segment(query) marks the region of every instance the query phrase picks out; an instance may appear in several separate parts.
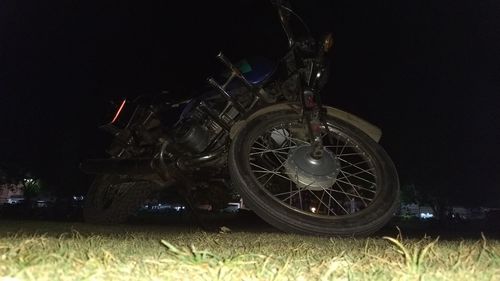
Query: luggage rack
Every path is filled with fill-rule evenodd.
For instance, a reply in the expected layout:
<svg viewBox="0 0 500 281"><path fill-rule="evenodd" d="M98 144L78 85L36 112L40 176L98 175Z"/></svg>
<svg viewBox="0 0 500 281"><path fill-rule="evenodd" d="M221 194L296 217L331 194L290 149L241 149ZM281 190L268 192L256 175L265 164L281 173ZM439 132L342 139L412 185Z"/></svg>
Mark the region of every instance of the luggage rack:
<svg viewBox="0 0 500 281"><path fill-rule="evenodd" d="M200 102L200 109L213 119L217 124L227 131L229 131L233 122L245 117L249 111L253 108L258 101L262 100L267 103L273 102L273 100L261 86L253 84L247 80L238 68L221 52L217 55L217 59L229 69L231 73L229 77L225 82L221 84L211 77L207 78L208 84L216 90L222 98L223 97L227 102L227 103L223 110L219 113L212 109L203 102ZM235 78L241 81L245 87L249 90L253 97L251 104L246 108L240 104L238 100L227 91L227 87Z"/></svg>

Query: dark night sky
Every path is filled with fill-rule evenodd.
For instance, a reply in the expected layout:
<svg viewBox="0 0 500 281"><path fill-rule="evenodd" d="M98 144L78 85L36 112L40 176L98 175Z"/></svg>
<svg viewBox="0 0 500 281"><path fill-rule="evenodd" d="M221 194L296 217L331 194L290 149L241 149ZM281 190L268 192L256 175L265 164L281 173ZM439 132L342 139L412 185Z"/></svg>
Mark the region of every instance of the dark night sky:
<svg viewBox="0 0 500 281"><path fill-rule="evenodd" d="M0 165L7 167L22 167L49 180L55 186L81 186L84 178L76 169L80 159L101 153L101 136L96 129L109 100L119 97L158 92L167 88L179 96L191 94L217 66L214 57L220 49L233 59L256 54L274 57L281 52L285 42L273 10L266 0L237 0L233 1L98 1L0 1ZM494 0L482 1L346 1L293 1L294 7L317 33L333 31L336 41L331 78L324 95L327 102L365 118L383 129L382 144L396 162L403 183L420 180L451 186L466 197L473 193L495 194L500 188L500 104L498 96L500 89L500 2Z"/></svg>

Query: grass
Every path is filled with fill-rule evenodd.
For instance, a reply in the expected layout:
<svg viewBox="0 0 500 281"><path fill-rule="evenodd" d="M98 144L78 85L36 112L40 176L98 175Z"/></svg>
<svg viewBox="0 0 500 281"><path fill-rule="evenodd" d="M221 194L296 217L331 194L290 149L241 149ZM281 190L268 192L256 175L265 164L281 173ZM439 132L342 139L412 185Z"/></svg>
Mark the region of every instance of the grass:
<svg viewBox="0 0 500 281"><path fill-rule="evenodd" d="M123 226L100 226L77 223L38 222L32 221L0 221L0 281L25 280L248 280L471 280L500 280L500 242L478 234L475 240L440 240L436 237L424 236L418 239L406 238L400 233L390 237L375 237L362 239L313 237L272 232L224 231L220 233L209 233L189 227L127 225Z"/></svg>

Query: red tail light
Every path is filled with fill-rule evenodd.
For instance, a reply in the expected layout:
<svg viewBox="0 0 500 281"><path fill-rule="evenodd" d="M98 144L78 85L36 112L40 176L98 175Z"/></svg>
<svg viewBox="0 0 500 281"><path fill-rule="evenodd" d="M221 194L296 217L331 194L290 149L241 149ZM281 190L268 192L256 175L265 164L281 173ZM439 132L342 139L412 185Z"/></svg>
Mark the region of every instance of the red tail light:
<svg viewBox="0 0 500 281"><path fill-rule="evenodd" d="M124 99L121 103L121 104L118 109L114 116L114 117L111 122L112 123L113 123L117 120L123 109L126 103L126 99Z"/></svg>

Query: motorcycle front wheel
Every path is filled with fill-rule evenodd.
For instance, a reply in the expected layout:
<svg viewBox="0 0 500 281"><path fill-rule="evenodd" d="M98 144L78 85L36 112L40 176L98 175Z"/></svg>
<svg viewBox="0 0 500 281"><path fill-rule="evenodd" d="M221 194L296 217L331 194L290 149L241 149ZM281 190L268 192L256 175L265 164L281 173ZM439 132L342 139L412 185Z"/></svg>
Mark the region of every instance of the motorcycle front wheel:
<svg viewBox="0 0 500 281"><path fill-rule="evenodd" d="M396 169L392 161L382 147L359 129L333 116L327 116L326 123L322 127L324 149L322 159L314 159L310 153L311 149L305 124L298 113L292 110L284 109L263 114L251 120L234 136L229 153L229 166L232 182L246 204L259 216L272 225L284 231L305 234L336 236L362 236L370 234L381 228L391 219L399 201L399 183Z"/></svg>

